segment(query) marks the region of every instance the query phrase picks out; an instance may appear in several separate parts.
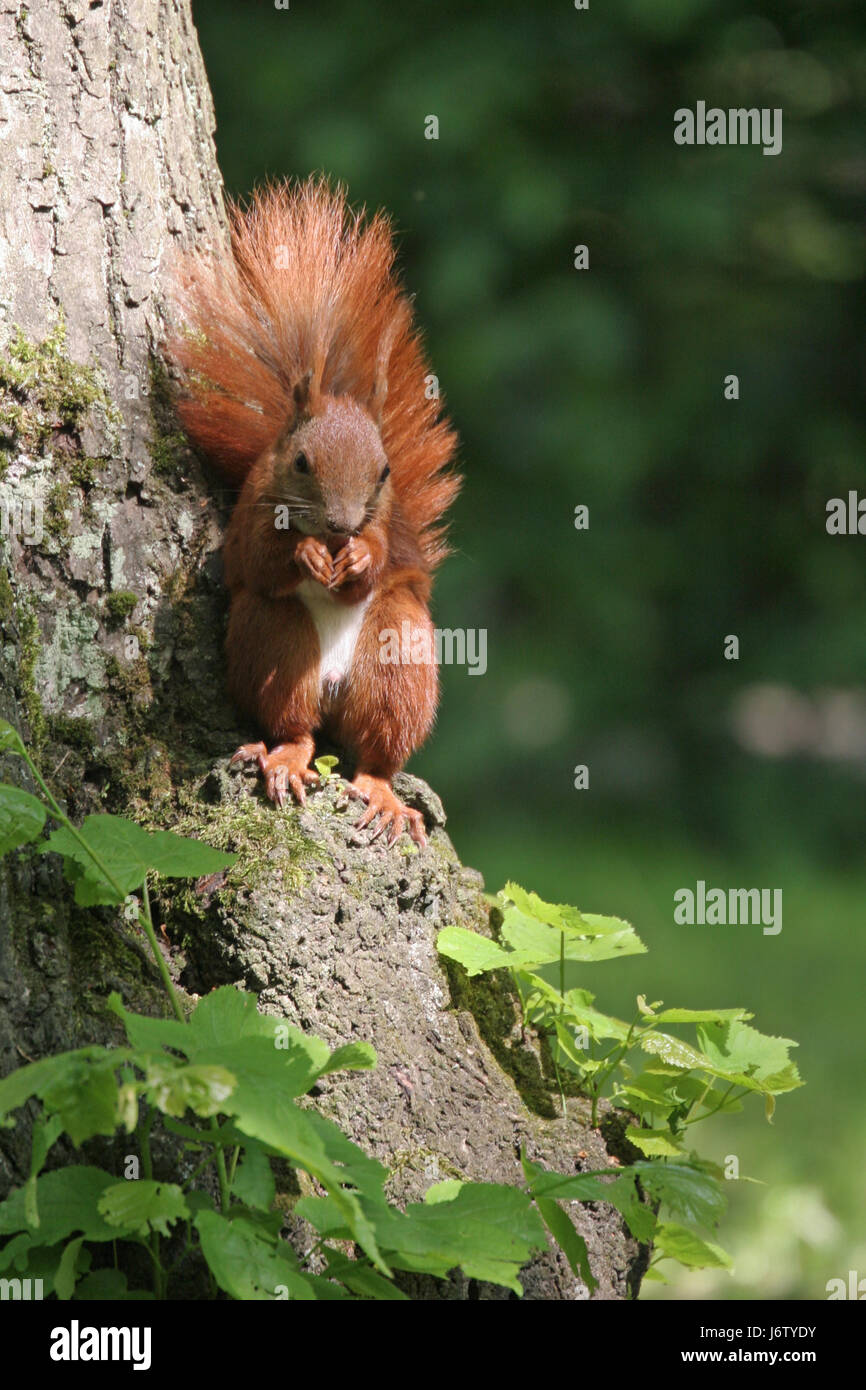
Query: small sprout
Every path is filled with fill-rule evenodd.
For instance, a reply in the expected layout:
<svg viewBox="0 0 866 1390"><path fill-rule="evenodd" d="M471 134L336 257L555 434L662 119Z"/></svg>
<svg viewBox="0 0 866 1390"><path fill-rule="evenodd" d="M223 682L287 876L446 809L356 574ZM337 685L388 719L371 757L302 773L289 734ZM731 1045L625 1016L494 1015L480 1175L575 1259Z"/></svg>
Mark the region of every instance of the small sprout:
<svg viewBox="0 0 866 1390"><path fill-rule="evenodd" d="M326 755L319 758L315 759L314 764L315 769L318 774L323 785L330 781L333 776L333 769L337 767L339 760L335 755Z"/></svg>

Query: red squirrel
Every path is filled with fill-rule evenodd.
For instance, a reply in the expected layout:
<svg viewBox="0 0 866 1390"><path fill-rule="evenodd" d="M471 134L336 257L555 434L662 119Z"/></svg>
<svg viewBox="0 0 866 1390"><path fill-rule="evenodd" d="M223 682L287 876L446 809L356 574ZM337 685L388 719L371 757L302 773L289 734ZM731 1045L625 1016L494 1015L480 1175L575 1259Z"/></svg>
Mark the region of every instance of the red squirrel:
<svg viewBox="0 0 866 1390"><path fill-rule="evenodd" d="M367 803L358 823L394 843L406 826L415 842L425 844L423 817L396 797L390 780L429 733L438 700L436 662L384 662L380 634L394 631L433 646L429 601L432 571L447 553L442 519L460 484L450 467L457 438L440 411L428 365L393 265L395 255L390 223L381 212L370 220L349 210L344 190L311 180L269 186L254 194L247 209L230 203L232 256L186 255L175 279L183 324L168 348L185 381L177 411L191 441L240 487L224 545L225 575L231 602L226 648L230 693L269 740L241 745L230 762L258 761L268 797L282 808L290 791L300 804L318 777L311 766L315 734L321 730L358 760L349 793Z"/></svg>

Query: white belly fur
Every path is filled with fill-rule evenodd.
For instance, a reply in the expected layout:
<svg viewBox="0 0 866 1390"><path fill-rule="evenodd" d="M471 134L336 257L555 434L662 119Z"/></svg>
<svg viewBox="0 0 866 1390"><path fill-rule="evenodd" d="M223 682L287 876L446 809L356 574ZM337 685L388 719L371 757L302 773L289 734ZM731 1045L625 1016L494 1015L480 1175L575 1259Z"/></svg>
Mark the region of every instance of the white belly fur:
<svg viewBox="0 0 866 1390"><path fill-rule="evenodd" d="M348 605L340 602L315 581L306 580L295 590L310 614L315 625L320 649L319 691L333 694L349 673L362 624L372 595L356 604Z"/></svg>

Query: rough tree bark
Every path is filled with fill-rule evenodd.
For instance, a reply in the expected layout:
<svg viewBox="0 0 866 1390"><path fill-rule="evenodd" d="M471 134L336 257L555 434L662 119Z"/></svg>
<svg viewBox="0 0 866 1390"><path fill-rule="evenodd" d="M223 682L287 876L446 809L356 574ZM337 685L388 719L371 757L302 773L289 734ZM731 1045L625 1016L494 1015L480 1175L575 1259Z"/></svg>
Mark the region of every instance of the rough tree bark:
<svg viewBox="0 0 866 1390"><path fill-rule="evenodd" d="M522 1040L508 993L446 975L435 956L435 934L451 921L488 929L479 876L462 868L444 832L439 800L420 782L406 778L403 792L424 809L432 836L426 850L409 854L362 842L328 786L302 811L275 812L248 777L226 773L226 755L243 736L225 699L221 645L225 611L218 553L226 502L177 434L159 354L167 268L176 245L214 243L225 236L212 107L187 0L136 0L95 6L86 0L37 0L0 8L0 502L2 517L0 712L20 729L57 794L76 818L97 809L123 812L236 849L241 859L227 877L176 892L161 903L175 944L172 964L191 993L236 981L259 992L261 1003L338 1044L354 1037L372 1040L381 1058L375 1073L328 1078L316 1102L395 1171L390 1190L397 1200L415 1196L440 1175L518 1182L520 1148L560 1171L602 1166L624 1147L613 1118L594 1132L577 1102L558 1120L541 1053ZM112 988L140 1011L163 1012L164 1000L141 940L109 912L77 911L53 861L22 851L7 857L0 873L0 1072L64 1048L118 1036L102 1004ZM596 1297L623 1298L636 1289L645 1258L610 1207L576 1210L600 1286ZM580 1299L588 1295L553 1252L524 1273L530 1299ZM30 1160L26 1125L0 1134L0 1198L25 1177ZM488 1298L509 1295L458 1280L411 1286L417 1297ZM7 757L1 779L20 782L22 765Z"/></svg>

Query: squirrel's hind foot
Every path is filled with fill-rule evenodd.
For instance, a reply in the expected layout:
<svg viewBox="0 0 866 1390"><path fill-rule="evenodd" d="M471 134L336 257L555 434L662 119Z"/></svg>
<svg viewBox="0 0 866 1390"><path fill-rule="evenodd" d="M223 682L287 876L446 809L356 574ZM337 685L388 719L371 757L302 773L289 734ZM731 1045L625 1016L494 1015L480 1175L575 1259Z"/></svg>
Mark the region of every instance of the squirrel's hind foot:
<svg viewBox="0 0 866 1390"><path fill-rule="evenodd" d="M319 776L309 765L314 749L313 740L304 738L293 743L278 744L269 753L264 743L241 745L230 760L229 767L244 762L256 761L264 776L266 793L269 799L281 808L285 805L289 789L300 805L306 804L306 787L319 784Z"/></svg>
<svg viewBox="0 0 866 1390"><path fill-rule="evenodd" d="M359 772L347 789L350 796L366 802L366 808L354 827L359 830L369 826L378 816L378 821L370 837L372 841L388 830L387 841L389 846L393 846L405 827L415 843L423 847L427 843L422 813L402 803L393 791L388 780Z"/></svg>

